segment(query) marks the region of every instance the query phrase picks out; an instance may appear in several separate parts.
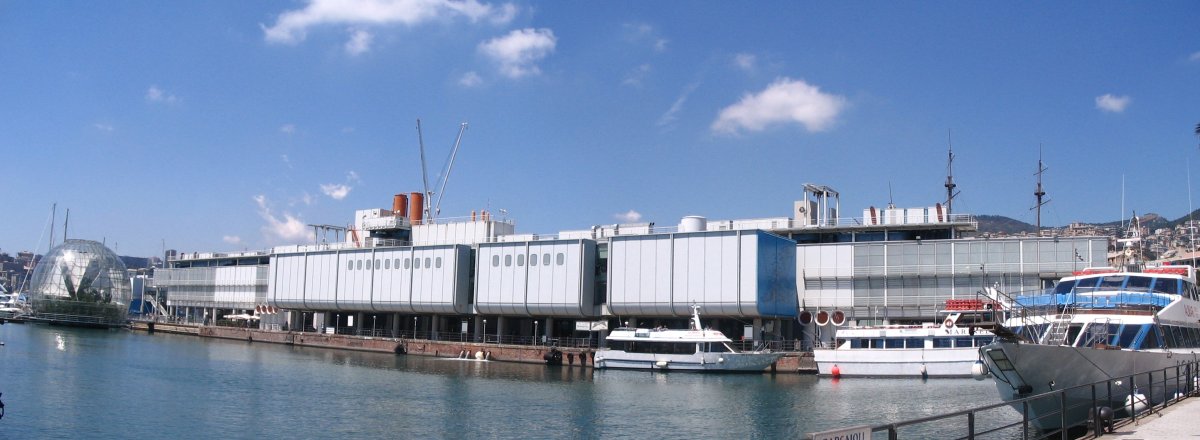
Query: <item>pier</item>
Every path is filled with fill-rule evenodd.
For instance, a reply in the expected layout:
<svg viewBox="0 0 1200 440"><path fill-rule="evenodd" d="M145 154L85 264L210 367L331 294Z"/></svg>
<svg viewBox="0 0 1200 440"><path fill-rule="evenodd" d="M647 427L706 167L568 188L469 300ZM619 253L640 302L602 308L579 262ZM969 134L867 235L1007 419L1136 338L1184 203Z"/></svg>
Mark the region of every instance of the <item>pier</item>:
<svg viewBox="0 0 1200 440"><path fill-rule="evenodd" d="M311 347L452 358L462 356L465 351L472 357L477 353L483 353L488 360L494 361L528 363L546 363L544 356L553 349L562 352L563 365L575 365L590 368L595 347L569 347L538 345L525 345L477 342L444 341L409 338L394 338L303 332L267 330L252 328L230 327L144 321L133 321L130 328L142 331L192 335L200 337ZM806 374L816 374L816 366L811 353L787 353L769 369L763 372L784 372Z"/></svg>

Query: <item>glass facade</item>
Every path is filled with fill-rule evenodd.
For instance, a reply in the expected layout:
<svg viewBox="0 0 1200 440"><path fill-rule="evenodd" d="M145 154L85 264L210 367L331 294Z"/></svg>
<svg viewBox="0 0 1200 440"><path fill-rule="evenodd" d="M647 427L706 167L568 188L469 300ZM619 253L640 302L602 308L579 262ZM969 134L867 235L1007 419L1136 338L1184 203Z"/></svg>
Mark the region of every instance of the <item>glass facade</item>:
<svg viewBox="0 0 1200 440"><path fill-rule="evenodd" d="M119 325L124 323L131 298L131 289L125 266L118 256L99 242L71 239L49 251L39 264L32 275L30 291L33 312L42 318L67 323Z"/></svg>
<svg viewBox="0 0 1200 440"><path fill-rule="evenodd" d="M806 309L845 310L853 319L873 321L890 320L926 320L934 318L947 299L975 296L984 286L992 286L1009 295L1043 289L1075 270L1090 266L1105 266L1107 262L1107 239L1103 237L1074 237L1064 238L1039 237L1031 238L884 241L833 245L799 245L799 270L804 274L800 298ZM839 258L838 253L847 253L849 258Z"/></svg>

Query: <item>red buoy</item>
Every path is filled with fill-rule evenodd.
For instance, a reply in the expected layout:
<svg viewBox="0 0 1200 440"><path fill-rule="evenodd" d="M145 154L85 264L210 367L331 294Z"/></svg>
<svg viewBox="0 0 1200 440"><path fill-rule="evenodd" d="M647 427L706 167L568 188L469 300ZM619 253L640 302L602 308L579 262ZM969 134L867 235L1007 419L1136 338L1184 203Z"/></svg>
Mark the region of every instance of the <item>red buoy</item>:
<svg viewBox="0 0 1200 440"><path fill-rule="evenodd" d="M840 378L840 369L836 364L832 367L831 372L831 374L833 378Z"/></svg>

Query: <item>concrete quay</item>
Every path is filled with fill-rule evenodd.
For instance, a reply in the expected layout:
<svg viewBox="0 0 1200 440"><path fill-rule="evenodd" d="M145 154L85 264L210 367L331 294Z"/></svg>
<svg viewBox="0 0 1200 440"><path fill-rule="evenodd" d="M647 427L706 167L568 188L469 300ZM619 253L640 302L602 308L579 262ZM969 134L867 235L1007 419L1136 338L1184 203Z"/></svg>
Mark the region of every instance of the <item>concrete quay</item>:
<svg viewBox="0 0 1200 440"><path fill-rule="evenodd" d="M1125 440L1173 439L1196 438L1200 437L1200 425L1194 417L1200 416L1200 398L1188 398L1181 402L1153 412L1140 414L1136 421L1117 426L1113 433L1106 433L1098 438Z"/></svg>
<svg viewBox="0 0 1200 440"><path fill-rule="evenodd" d="M472 353L483 352L489 360L506 362L545 363L543 356L550 351L552 347L469 342L424 340L420 339L402 339L303 332L275 331L235 327L203 326L157 322L153 323L134 321L130 327L135 330L190 335L204 337L262 343L272 343L307 347L351 350L451 358L459 356L464 350ZM783 372L807 374L813 374L817 371L811 353L786 354L771 368L763 372ZM563 365L576 365L591 368L593 349L558 347L563 355Z"/></svg>

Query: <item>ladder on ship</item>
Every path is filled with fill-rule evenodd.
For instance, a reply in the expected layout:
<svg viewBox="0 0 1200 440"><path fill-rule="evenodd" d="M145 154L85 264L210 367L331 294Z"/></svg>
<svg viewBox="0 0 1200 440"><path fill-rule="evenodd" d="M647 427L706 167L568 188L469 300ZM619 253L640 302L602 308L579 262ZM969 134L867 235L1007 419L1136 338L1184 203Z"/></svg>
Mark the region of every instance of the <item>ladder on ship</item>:
<svg viewBox="0 0 1200 440"><path fill-rule="evenodd" d="M1050 324L1045 334L1042 344L1047 345L1062 345L1066 342L1073 316L1067 307L1061 313L1057 314Z"/></svg>

